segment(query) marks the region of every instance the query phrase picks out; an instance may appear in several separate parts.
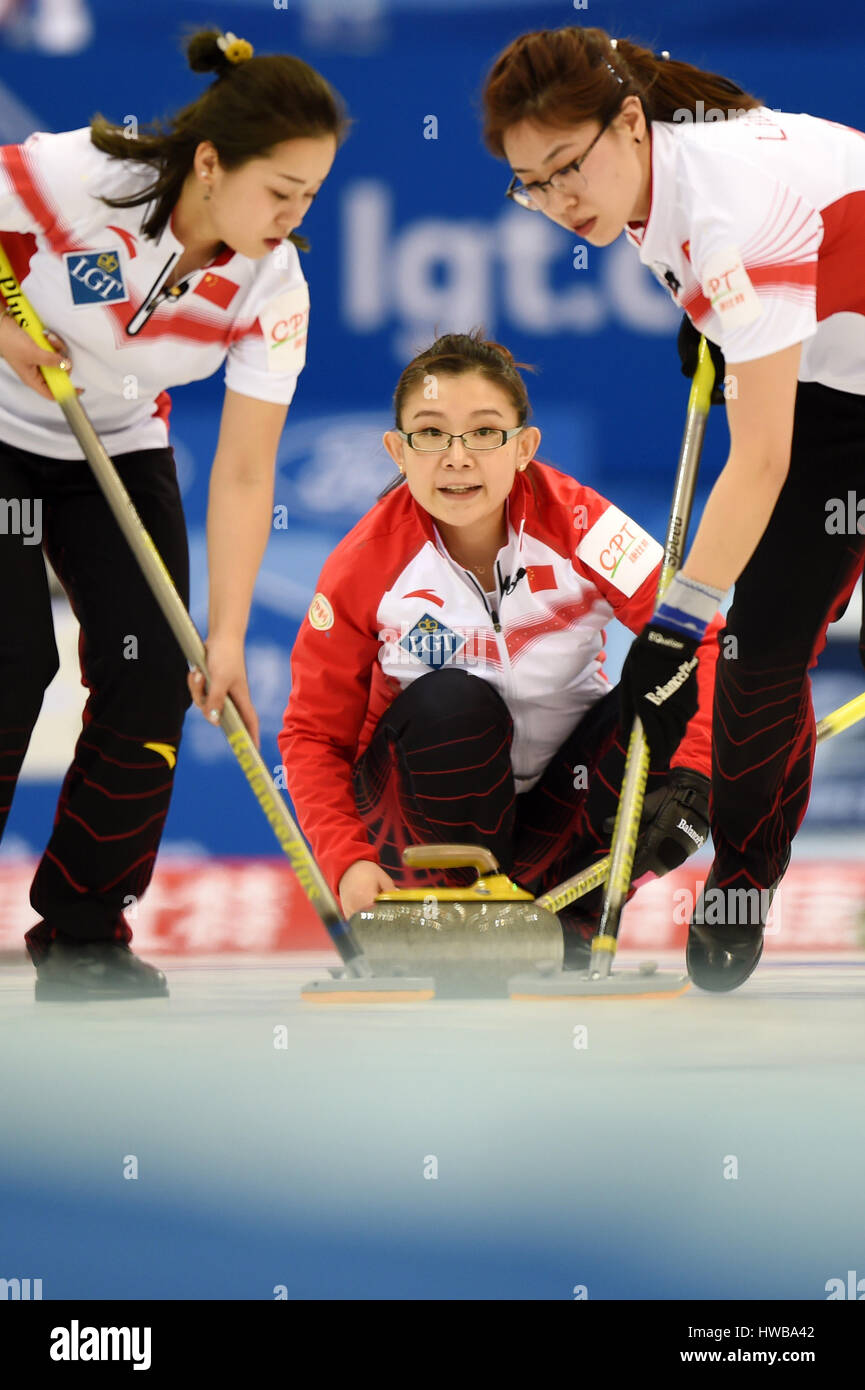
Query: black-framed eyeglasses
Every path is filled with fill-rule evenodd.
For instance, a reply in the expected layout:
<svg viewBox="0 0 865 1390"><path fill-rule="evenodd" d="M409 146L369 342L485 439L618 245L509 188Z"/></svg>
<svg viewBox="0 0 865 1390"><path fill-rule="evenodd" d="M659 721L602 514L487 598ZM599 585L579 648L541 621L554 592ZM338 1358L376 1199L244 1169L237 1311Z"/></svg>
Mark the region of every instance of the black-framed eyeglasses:
<svg viewBox="0 0 865 1390"><path fill-rule="evenodd" d="M474 451L485 451L499 448L525 428L525 425L506 430L490 427L483 427L460 434L453 434L431 427L407 433L398 429L397 434L416 452L444 452L450 447L454 439L459 439L466 449Z"/></svg>
<svg viewBox="0 0 865 1390"><path fill-rule="evenodd" d="M554 171L547 180L521 184L517 175L513 176L505 194L520 206L532 211L543 210L550 187L562 192L578 192L582 190L574 185L573 176L580 173L582 165L613 119L612 114L602 125L600 130L580 157Z"/></svg>

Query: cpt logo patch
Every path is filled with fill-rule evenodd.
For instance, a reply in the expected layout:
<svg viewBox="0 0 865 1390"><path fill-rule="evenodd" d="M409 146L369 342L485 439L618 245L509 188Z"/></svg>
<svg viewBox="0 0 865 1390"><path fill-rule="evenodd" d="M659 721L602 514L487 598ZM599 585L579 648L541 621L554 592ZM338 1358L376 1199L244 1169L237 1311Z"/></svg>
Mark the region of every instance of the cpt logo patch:
<svg viewBox="0 0 865 1390"><path fill-rule="evenodd" d="M103 250L99 251L65 253L63 258L66 263L73 303L76 307L126 301L129 297L123 281L123 275L118 250Z"/></svg>
<svg viewBox="0 0 865 1390"><path fill-rule="evenodd" d="M413 656L433 669L438 669L448 662L465 643L465 638L450 629L429 613L425 613L399 644Z"/></svg>
<svg viewBox="0 0 865 1390"><path fill-rule="evenodd" d="M266 348L268 370L276 372L300 372L305 363L309 313L309 286L305 283L284 292L258 313Z"/></svg>
<svg viewBox="0 0 865 1390"><path fill-rule="evenodd" d="M663 548L629 517L611 504L585 535L575 553L580 560L608 580L627 597L631 597L663 559Z"/></svg>
<svg viewBox="0 0 865 1390"><path fill-rule="evenodd" d="M730 246L715 253L705 261L702 278L702 289L712 308L718 314L724 333L750 325L763 313L763 306L750 278L738 248Z"/></svg>

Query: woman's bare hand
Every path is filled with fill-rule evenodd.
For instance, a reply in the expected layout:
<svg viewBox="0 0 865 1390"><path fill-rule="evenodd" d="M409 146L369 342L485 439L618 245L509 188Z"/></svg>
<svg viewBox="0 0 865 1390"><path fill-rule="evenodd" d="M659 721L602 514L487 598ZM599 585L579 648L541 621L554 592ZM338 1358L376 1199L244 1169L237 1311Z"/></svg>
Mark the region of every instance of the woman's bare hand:
<svg viewBox="0 0 865 1390"><path fill-rule="evenodd" d="M16 323L10 314L6 314L0 322L0 354L26 385L48 400L54 399L40 369L42 366L59 368L70 372L72 365L68 349L62 339L51 330L44 330L46 337L52 345L52 351L47 351L39 347L27 332Z"/></svg>

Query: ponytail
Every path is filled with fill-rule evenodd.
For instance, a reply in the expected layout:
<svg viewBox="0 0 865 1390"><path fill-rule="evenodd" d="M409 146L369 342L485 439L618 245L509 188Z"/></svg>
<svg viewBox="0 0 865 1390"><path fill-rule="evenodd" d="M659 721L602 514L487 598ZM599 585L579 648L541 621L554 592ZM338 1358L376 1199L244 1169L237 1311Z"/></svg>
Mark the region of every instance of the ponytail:
<svg viewBox="0 0 865 1390"><path fill-rule="evenodd" d="M109 207L126 208L154 202L153 210L141 226L146 236L156 237L165 226L180 194L199 142L209 141L215 146L222 168L234 171L251 159L267 156L274 146L293 139L333 135L340 145L351 125L340 98L320 74L301 59L285 54L255 56L248 41L207 29L192 34L185 43L188 66L196 73L214 73L216 78L199 98L175 114L165 126L155 121L147 132L134 134L97 114L91 122L92 145L114 158L151 166L156 174L144 189L125 197L101 199ZM300 250L309 250L309 242L296 232L288 237Z"/></svg>

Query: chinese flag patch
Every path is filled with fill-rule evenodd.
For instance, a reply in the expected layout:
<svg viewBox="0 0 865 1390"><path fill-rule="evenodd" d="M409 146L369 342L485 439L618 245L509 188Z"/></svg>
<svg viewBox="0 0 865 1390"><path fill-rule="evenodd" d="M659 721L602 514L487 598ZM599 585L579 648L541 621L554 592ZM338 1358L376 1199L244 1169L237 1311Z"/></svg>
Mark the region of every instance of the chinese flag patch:
<svg viewBox="0 0 865 1390"><path fill-rule="evenodd" d="M223 277L207 272L196 287L193 293L203 297L212 303L223 309L227 308L239 288L237 284Z"/></svg>
<svg viewBox="0 0 865 1390"><path fill-rule="evenodd" d="M535 592L557 588L553 565L536 565L527 567L526 572L530 590Z"/></svg>

